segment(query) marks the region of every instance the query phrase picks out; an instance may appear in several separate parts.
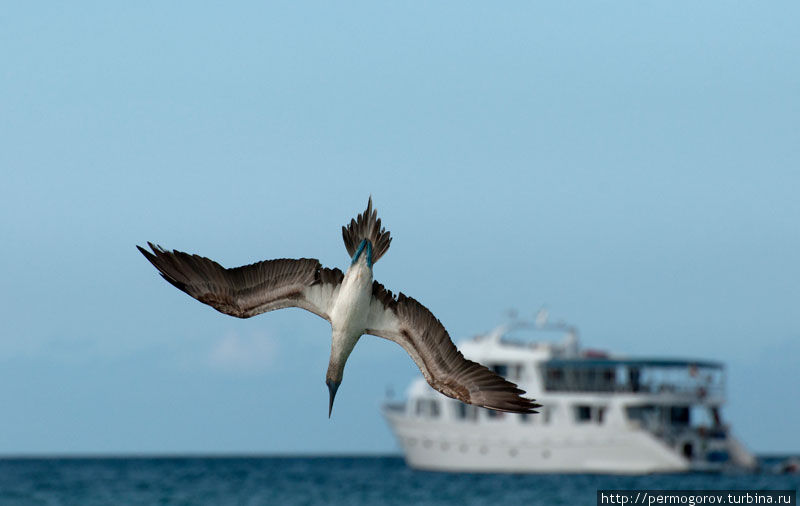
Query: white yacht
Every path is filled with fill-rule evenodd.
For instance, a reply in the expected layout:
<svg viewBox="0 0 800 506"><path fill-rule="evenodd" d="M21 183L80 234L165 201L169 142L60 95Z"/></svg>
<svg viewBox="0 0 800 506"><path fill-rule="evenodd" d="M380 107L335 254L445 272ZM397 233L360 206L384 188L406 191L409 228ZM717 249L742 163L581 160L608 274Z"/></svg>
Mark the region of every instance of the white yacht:
<svg viewBox="0 0 800 506"><path fill-rule="evenodd" d="M551 324L541 312L535 323L514 322L458 345L465 356L485 365L514 382L543 405L538 414L510 414L467 405L436 392L420 377L409 386L406 402L386 402L382 411L395 435L410 467L419 469L462 472L564 473L611 473L630 474L697 471L718 471L733 467L754 468L756 460L733 435L722 417L725 375L723 364L707 360L663 358L630 358L579 348L577 329L563 323ZM557 331L565 336L561 342L519 341L519 333Z"/></svg>

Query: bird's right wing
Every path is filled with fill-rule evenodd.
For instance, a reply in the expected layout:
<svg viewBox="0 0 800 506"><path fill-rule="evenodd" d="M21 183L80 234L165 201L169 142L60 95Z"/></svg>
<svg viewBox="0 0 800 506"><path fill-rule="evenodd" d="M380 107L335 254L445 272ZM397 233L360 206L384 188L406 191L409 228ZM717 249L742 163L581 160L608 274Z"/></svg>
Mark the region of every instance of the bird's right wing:
<svg viewBox="0 0 800 506"><path fill-rule="evenodd" d="M441 393L464 402L496 410L521 413L533 413L539 405L521 395L524 391L482 365L466 359L453 343L443 325L430 311L417 301L402 294L395 297L378 282L374 282L368 323L366 333L397 342L409 353L430 385Z"/></svg>
<svg viewBox="0 0 800 506"><path fill-rule="evenodd" d="M138 246L139 251L154 265L168 282L198 300L213 307L223 313L241 318L247 318L265 312L288 307L298 307L316 314L330 321L329 311L343 279L343 273L338 269L323 268L317 259L284 259L268 260L240 267L228 269L207 258L178 251L169 251L148 242L152 252Z"/></svg>

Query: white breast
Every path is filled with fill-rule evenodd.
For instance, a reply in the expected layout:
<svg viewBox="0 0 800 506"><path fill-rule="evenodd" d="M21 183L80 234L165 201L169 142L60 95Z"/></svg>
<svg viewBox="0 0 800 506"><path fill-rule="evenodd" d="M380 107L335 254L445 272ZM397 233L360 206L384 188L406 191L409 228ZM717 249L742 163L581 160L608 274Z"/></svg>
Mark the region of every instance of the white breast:
<svg viewBox="0 0 800 506"><path fill-rule="evenodd" d="M359 262L349 268L344 278L336 301L330 314L331 318L331 324L335 334L340 333L348 337L359 337L365 329L369 310L372 288L372 270L364 264Z"/></svg>

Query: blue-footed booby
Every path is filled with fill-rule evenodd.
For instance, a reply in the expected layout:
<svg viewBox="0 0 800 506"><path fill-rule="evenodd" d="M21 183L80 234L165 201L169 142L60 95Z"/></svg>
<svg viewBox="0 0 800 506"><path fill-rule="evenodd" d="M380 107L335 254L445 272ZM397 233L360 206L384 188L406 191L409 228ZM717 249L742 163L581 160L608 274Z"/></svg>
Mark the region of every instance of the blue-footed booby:
<svg viewBox="0 0 800 506"><path fill-rule="evenodd" d="M396 296L373 278L373 266L387 251L391 242L390 233L383 228L370 198L366 210L342 228L343 239L351 261L346 273L337 268L324 268L317 259L276 259L228 269L207 258L175 250L169 251L148 242L151 251L136 246L169 283L196 299L228 315L244 318L287 307L299 307L326 319L332 326L331 354L326 378L329 394L329 418L337 390L342 381L345 364L355 345L364 333L397 342L412 358L430 385L441 393L464 402L496 410L520 413L534 413L539 405L521 395L524 391L480 364L466 359L453 343L441 322L425 307L416 300L401 293Z"/></svg>

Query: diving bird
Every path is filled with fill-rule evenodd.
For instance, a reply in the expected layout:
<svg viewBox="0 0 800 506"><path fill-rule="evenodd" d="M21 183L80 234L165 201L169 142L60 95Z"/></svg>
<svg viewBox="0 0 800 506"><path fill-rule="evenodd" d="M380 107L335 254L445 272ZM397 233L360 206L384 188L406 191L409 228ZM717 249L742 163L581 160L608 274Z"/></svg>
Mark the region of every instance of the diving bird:
<svg viewBox="0 0 800 506"><path fill-rule="evenodd" d="M207 258L174 250L170 251L148 242L151 252L137 245L138 250L150 261L167 281L194 298L228 315L244 318L287 307L299 307L326 319L332 327L331 353L326 378L329 394L329 418L332 411L335 396L342 381L345 363L362 335L369 334L397 342L410 355L430 385L441 393L464 402L495 410L522 413L535 413L539 405L521 395L524 391L480 364L466 359L453 343L441 322L425 307L416 300L401 293L396 296L373 278L373 267L387 251L391 242L390 233L382 227L370 196L366 210L342 228L343 241L351 260L346 273L337 268L324 268L317 259L276 259L228 269Z"/></svg>

